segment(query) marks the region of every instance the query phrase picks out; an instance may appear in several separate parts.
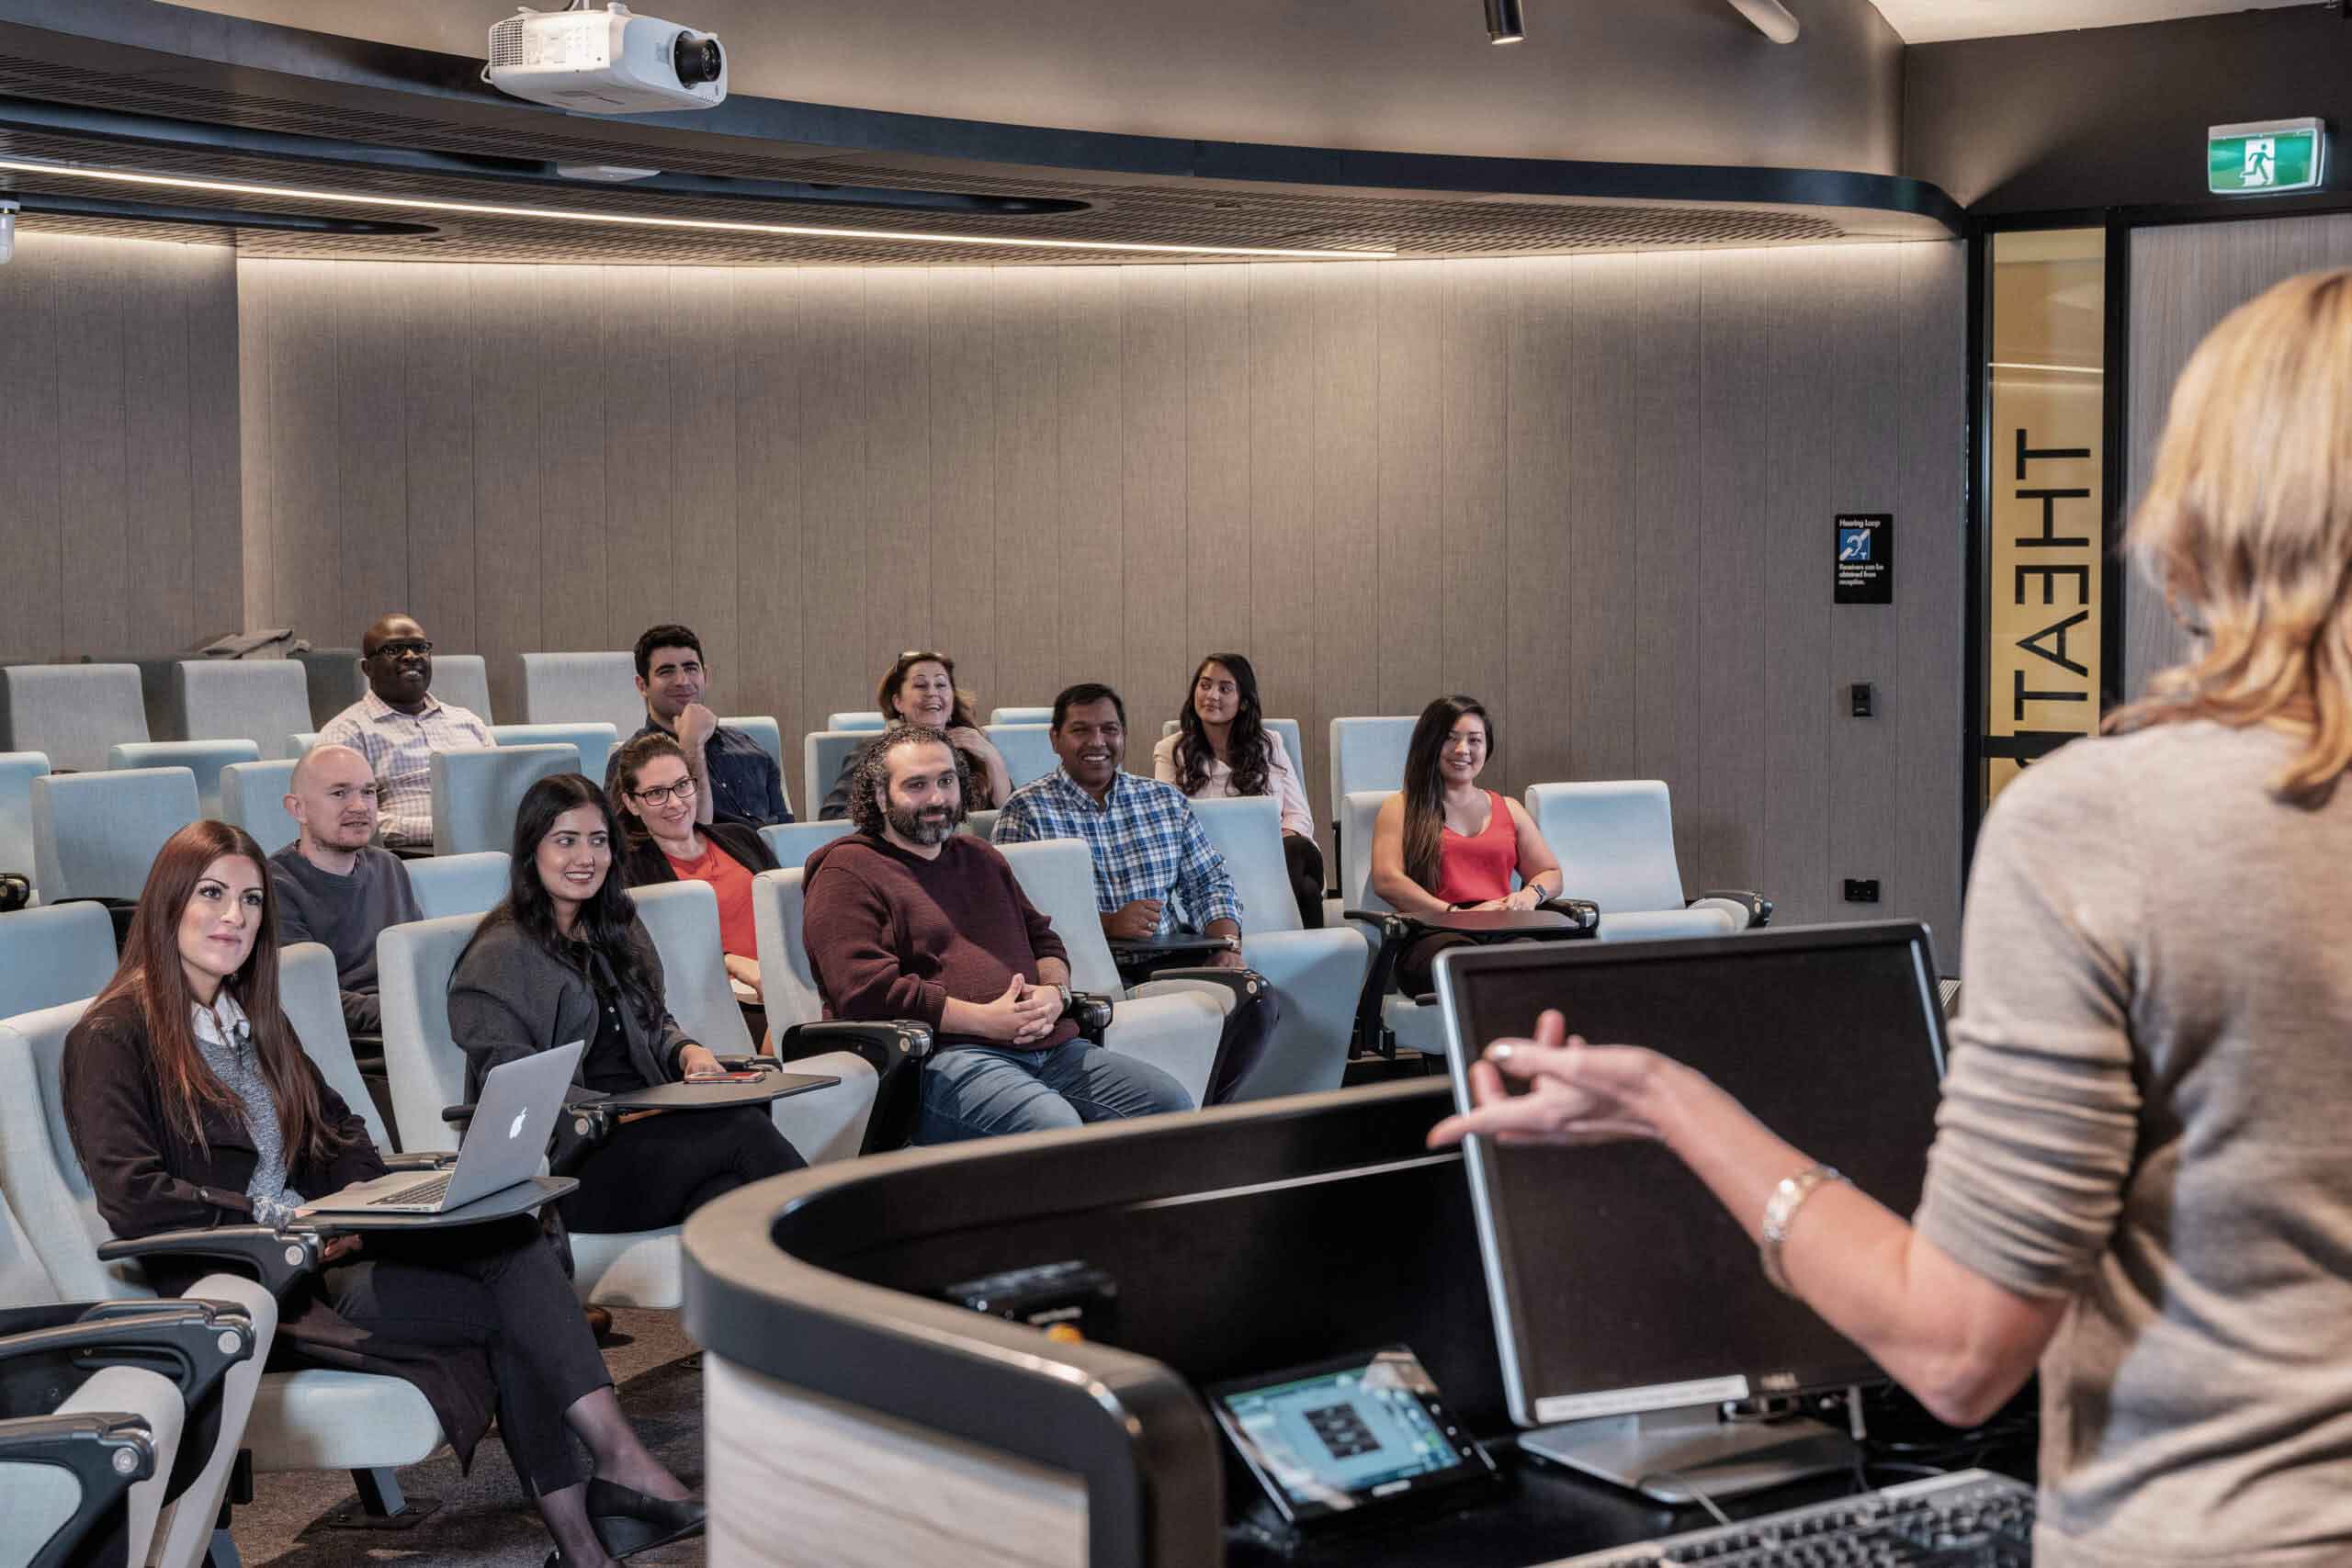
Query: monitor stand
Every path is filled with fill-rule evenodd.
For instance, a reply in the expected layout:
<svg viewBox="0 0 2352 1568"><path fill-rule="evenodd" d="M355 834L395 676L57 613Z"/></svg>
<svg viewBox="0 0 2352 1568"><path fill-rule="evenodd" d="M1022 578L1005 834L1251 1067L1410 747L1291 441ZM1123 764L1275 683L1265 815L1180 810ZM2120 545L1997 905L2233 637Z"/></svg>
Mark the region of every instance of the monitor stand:
<svg viewBox="0 0 2352 1568"><path fill-rule="evenodd" d="M1781 1486L1820 1474L1851 1470L1857 1447L1844 1432L1809 1418L1739 1423L1723 1421L1713 1404L1660 1411L1590 1418L1523 1432L1519 1439L1520 1450L1675 1506L1696 1502L1700 1494L1717 1499Z"/></svg>

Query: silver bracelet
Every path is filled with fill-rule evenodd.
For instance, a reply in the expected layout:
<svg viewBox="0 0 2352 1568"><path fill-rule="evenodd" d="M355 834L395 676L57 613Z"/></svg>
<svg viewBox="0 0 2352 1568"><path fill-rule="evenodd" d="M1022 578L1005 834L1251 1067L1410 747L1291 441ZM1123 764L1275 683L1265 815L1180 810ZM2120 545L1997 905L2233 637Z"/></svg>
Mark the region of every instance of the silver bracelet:
<svg viewBox="0 0 2352 1568"><path fill-rule="evenodd" d="M1782 1266L1781 1252L1790 1227L1799 1209L1820 1185L1848 1180L1839 1171L1826 1164L1817 1164L1780 1182L1768 1201L1760 1225L1759 1261L1767 1280L1782 1293L1794 1295Z"/></svg>

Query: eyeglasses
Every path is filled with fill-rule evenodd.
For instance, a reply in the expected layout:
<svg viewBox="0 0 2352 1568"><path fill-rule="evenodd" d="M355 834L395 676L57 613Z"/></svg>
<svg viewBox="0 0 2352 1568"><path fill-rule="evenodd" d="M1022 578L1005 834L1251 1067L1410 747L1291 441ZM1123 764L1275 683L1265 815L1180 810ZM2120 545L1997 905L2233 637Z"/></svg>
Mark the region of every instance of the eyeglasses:
<svg viewBox="0 0 2352 1568"><path fill-rule="evenodd" d="M423 657L430 654L434 647L432 641L420 639L382 642L371 657L397 659L410 657Z"/></svg>
<svg viewBox="0 0 2352 1568"><path fill-rule="evenodd" d="M693 800L697 790L693 780L689 778L679 781L673 784L630 792L635 798L651 805L660 806L667 804L673 798L682 803Z"/></svg>

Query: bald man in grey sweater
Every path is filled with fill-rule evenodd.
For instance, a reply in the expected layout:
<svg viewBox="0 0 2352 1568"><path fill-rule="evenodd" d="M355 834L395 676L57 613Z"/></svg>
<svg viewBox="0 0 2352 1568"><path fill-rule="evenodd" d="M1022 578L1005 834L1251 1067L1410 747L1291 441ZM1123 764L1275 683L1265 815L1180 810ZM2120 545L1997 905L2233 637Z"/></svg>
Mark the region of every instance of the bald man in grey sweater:
<svg viewBox="0 0 2352 1568"><path fill-rule="evenodd" d="M326 945L334 957L345 1027L355 1034L377 1035L382 1032L376 955L376 937L386 927L424 918L400 859L372 843L379 818L379 784L366 758L350 748L322 744L305 754L295 769L285 805L301 829L298 840L270 857L267 869L278 907L278 940L283 944L313 941Z"/></svg>

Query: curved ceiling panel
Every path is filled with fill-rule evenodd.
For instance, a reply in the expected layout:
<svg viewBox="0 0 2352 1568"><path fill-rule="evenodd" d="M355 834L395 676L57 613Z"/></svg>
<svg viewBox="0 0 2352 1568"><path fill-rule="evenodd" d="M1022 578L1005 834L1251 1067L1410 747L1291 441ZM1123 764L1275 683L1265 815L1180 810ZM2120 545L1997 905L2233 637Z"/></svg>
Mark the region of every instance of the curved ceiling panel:
<svg viewBox="0 0 2352 1568"><path fill-rule="evenodd" d="M242 231L236 243L248 254L449 260L912 265L1219 259L1257 253L1487 256L1948 237L1959 211L1935 188L1893 176L1830 171L1419 155L1087 134L739 98L708 114L616 120L525 107L463 82L474 62L246 22L210 22L234 38L195 39L182 11L147 0L89 0L91 17L195 53L92 39L10 18L55 9L41 0L0 0L0 182L40 192L432 225L433 236ZM632 186L592 185L555 178L557 162L659 164L662 177ZM88 171L250 187L233 192L93 181Z"/></svg>

